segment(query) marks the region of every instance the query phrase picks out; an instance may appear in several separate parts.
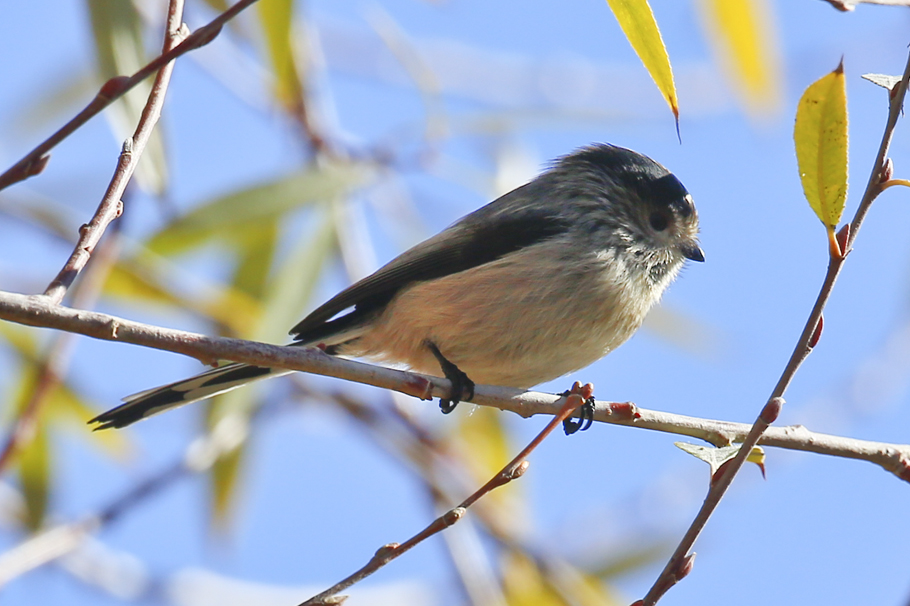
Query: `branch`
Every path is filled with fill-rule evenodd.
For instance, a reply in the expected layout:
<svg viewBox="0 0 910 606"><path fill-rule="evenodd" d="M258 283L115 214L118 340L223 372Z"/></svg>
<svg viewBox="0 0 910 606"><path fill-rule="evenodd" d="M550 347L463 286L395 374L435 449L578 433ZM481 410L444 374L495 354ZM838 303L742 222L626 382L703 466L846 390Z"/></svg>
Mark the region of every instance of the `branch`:
<svg viewBox="0 0 910 606"><path fill-rule="evenodd" d="M205 361L229 360L257 365L278 367L338 378L392 390L424 400L449 396L450 384L448 380L331 356L316 348L285 347L244 340L208 336L144 324L97 312L84 311L50 303L41 295L30 296L0 291L0 319L26 325L67 331L99 339L133 344L181 354ZM910 482L910 446L874 442L813 433L800 426L768 430L758 444L870 461ZM718 446L743 441L750 431L751 425L704 419L644 409L630 403L598 402L594 416L595 421L654 430L701 439ZM539 414L556 415L564 396L493 386L477 385L472 403L496 408L528 417Z"/></svg>
<svg viewBox="0 0 910 606"><path fill-rule="evenodd" d="M123 213L122 197L149 139L152 132L159 119L174 63L172 60L164 65L157 74L133 136L125 141L112 179L92 219L80 228L80 236L74 249L65 265L43 293L51 300L58 303L62 301L67 290L87 263L109 224ZM183 0L170 0L168 10L162 53L167 53L188 36L188 31L182 23L183 9Z"/></svg>
<svg viewBox="0 0 910 606"><path fill-rule="evenodd" d="M143 80L183 54L206 45L219 34L223 25L257 0L240 0L239 2L204 26L199 28L175 47L159 56L131 76L118 76L107 81L88 105L66 124L40 144L9 169L0 175L0 190L42 172L49 159L48 152L96 115Z"/></svg>
<svg viewBox="0 0 910 606"><path fill-rule="evenodd" d="M784 402L783 395L799 368L818 340L822 327L822 313L838 276L871 204L884 188L891 176L886 159L894 129L903 107L903 102L910 79L910 55L901 82L891 90L889 114L880 145L863 197L852 222L839 232L837 238L839 250L831 250L825 279L795 348L771 395L736 457L723 467L715 477L702 506L671 558L641 603L645 606L653 606L665 592L690 571L694 561L694 554L688 553L753 447L776 418ZM908 460L904 453L901 457L904 470L895 472L900 478L910 481L906 466Z"/></svg>
<svg viewBox="0 0 910 606"><path fill-rule="evenodd" d="M421 542L451 526L463 517L468 507L493 490L508 483L524 474L529 465L527 457L548 435L591 397L593 392L593 385L589 384L583 387L577 381L559 412L529 444L484 485L472 494L459 505L440 516L420 532L401 544L393 543L381 547L366 565L359 570L325 591L303 602L298 606L325 606L337 604L344 600L344 596L336 596L339 592L364 579Z"/></svg>

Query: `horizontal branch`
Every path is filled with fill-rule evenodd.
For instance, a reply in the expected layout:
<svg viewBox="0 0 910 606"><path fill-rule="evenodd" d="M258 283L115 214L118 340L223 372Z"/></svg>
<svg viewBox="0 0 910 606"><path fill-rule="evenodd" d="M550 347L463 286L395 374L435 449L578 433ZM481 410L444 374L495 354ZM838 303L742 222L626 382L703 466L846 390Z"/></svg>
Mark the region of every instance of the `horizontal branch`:
<svg viewBox="0 0 910 606"><path fill-rule="evenodd" d="M186 355L210 363L225 360L290 369L352 381L397 391L418 398L448 397L451 386L448 380L331 356L316 348L285 347L244 340L208 336L135 322L101 313L74 309L51 303L42 295L24 295L0 291L0 319L31 326L56 329L104 340L123 342ZM910 446L874 442L812 432L802 426L770 427L758 443L762 445L870 461L910 483ZM717 446L743 441L751 429L751 424L719 421L644 409L630 403L598 402L594 417L594 421L653 430L700 439ZM472 403L512 412L524 417L558 414L564 400L563 396L494 386L477 385Z"/></svg>

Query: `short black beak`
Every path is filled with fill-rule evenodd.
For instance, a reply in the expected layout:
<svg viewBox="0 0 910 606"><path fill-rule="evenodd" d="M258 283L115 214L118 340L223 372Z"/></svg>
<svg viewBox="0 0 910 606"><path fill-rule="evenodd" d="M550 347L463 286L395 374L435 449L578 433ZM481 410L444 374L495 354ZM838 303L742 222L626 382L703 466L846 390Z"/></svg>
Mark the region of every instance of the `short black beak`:
<svg viewBox="0 0 910 606"><path fill-rule="evenodd" d="M700 247L695 243L681 245L680 249L683 255L688 259L699 262L704 262L705 260L704 254Z"/></svg>

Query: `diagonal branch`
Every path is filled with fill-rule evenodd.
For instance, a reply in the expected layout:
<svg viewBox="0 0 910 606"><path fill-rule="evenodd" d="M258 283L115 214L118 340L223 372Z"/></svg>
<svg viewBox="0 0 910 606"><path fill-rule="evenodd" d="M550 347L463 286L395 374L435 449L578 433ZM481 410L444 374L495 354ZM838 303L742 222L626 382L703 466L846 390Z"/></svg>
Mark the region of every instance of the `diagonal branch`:
<svg viewBox="0 0 910 606"><path fill-rule="evenodd" d="M174 63L172 60L164 65L157 74L133 136L125 141L112 179L95 213L89 222L80 228L80 236L74 249L64 266L45 291L44 295L54 302L59 303L77 276L87 263L109 224L123 213L122 197L131 178L153 130L159 119ZM162 53L167 53L187 37L188 32L182 23L183 11L183 0L170 0Z"/></svg>
<svg viewBox="0 0 910 606"><path fill-rule="evenodd" d="M181 55L206 45L216 37L224 24L257 0L241 0L204 26L197 29L178 45L159 56L131 76L118 76L107 81L88 105L73 118L6 171L0 175L0 190L42 172L49 159L48 152L109 105L145 79Z"/></svg>
<svg viewBox="0 0 910 606"><path fill-rule="evenodd" d="M901 81L891 92L889 114L880 145L863 197L852 222L841 230L837 239L841 252L832 252L824 282L793 352L767 403L760 414L737 456L720 470L713 480L706 499L687 532L656 581L641 602L645 606L653 606L665 592L688 573L694 561L694 554L688 553L735 476L744 463L748 454L774 420L784 402L783 396L792 379L820 336L822 313L861 225L874 200L883 190L883 185L890 177L886 162L887 154L896 124L901 112L910 79L910 55ZM897 474L905 479L910 478L905 471Z"/></svg>
<svg viewBox="0 0 910 606"><path fill-rule="evenodd" d="M491 491L508 483L524 474L529 465L527 457L557 426L569 417L592 396L594 386L589 384L583 387L577 381L555 417L513 459L485 484L454 508L440 516L424 529L403 543L391 543L380 548L365 566L328 589L300 604L300 606L327 606L340 603L344 598L336 595L370 575L415 546L452 525L462 518L469 507Z"/></svg>

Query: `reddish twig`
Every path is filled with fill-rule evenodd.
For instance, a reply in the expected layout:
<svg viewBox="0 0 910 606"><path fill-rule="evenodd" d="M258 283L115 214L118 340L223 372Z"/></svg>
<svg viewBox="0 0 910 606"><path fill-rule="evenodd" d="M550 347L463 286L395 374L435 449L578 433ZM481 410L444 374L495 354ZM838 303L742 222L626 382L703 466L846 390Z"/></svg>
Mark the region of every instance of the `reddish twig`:
<svg viewBox="0 0 910 606"><path fill-rule="evenodd" d="M365 566L325 591L303 602L299 606L320 606L340 603L344 598L337 594L372 574L421 542L451 526L463 517L468 507L493 490L523 475L529 465L526 458L557 426L572 415L593 394L593 388L590 384L583 386L576 382L558 413L533 440L498 473L459 505L443 514L421 531L403 543L393 543L382 546Z"/></svg>
<svg viewBox="0 0 910 606"><path fill-rule="evenodd" d="M95 213L89 222L81 227L78 241L70 257L61 270L45 291L44 295L54 302L59 303L80 272L87 263L109 224L121 215L123 208L122 197L143 152L150 135L159 119L174 63L171 61L164 65L157 74L133 136L125 141L112 179ZM166 54L187 37L187 32L182 23L183 11L183 0L170 0L168 9L162 54Z"/></svg>
<svg viewBox="0 0 910 606"><path fill-rule="evenodd" d="M219 34L223 25L258 0L241 0L236 4L204 26L191 33L177 46L157 57L130 77L118 76L107 81L88 105L73 118L6 171L0 175L0 190L42 172L49 159L48 152L109 105L145 79L181 55L206 45Z"/></svg>
<svg viewBox="0 0 910 606"><path fill-rule="evenodd" d="M820 336L822 313L862 223L875 198L883 191L883 185L890 177L886 159L895 126L900 115L910 79L910 55L901 81L891 92L889 114L880 145L864 194L852 222L838 233L837 240L839 251L832 250L825 279L812 310L790 358L766 405L756 421L736 458L723 466L714 479L702 506L676 550L642 602L643 606L654 606L661 596L691 569L694 555L688 553L707 521L728 488L733 478L745 462L746 457L768 427L776 419L783 402L783 395L802 363L809 354Z"/></svg>

